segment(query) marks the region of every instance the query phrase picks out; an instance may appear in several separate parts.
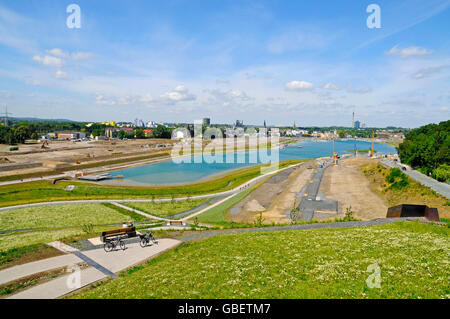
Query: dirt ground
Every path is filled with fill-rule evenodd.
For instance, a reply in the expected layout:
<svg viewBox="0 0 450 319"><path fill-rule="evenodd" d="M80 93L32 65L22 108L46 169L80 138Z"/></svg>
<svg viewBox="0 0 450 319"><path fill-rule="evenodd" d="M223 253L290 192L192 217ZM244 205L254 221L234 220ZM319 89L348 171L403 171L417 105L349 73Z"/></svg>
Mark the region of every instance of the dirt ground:
<svg viewBox="0 0 450 319"><path fill-rule="evenodd" d="M360 167L372 160L365 158L359 158L357 159L348 159L340 161L338 165L329 167L325 172L319 191L323 193L327 198L337 200L338 202L338 214L342 216L345 214L347 208L351 206L351 210L354 212L354 217L365 220L386 217L388 206L380 197L371 190L369 180L360 172Z"/></svg>
<svg viewBox="0 0 450 319"><path fill-rule="evenodd" d="M173 144L171 140L153 139L143 139L141 140L136 140L86 141L79 142L69 141L50 141L48 145L45 149L41 149L41 143L35 144L21 144L18 151L8 151L9 145L0 145L0 176L13 175L52 170L55 164L72 165L91 163L142 155L149 155L169 149L170 147L157 146L159 145ZM6 167L14 164L24 164L19 168L12 170ZM27 167L27 164L40 162L43 166L37 166Z"/></svg>
<svg viewBox="0 0 450 319"><path fill-rule="evenodd" d="M261 212L265 223L285 223L290 222L289 215L290 210L301 200L296 196L307 183L311 177L313 169L307 169L309 163L297 168L287 170L272 178L250 194L247 198L242 201L231 210L228 217L231 221L245 223L250 223L254 222Z"/></svg>

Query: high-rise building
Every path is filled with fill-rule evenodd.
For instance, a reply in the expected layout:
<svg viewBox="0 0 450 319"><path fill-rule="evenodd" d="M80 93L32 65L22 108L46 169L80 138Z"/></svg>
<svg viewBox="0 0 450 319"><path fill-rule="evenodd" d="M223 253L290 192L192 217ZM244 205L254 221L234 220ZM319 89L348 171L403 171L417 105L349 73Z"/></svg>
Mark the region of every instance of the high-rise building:
<svg viewBox="0 0 450 319"><path fill-rule="evenodd" d="M354 114L355 114L353 111L352 116L352 128L355 128Z"/></svg>
<svg viewBox="0 0 450 319"><path fill-rule="evenodd" d="M355 121L354 124L354 128L359 129L361 125L360 121Z"/></svg>
<svg viewBox="0 0 450 319"><path fill-rule="evenodd" d="M239 121L241 120L236 120L235 128L236 127L244 127L243 120Z"/></svg>
<svg viewBox="0 0 450 319"><path fill-rule="evenodd" d="M202 124L207 126L210 125L210 118L203 118L202 123Z"/></svg>

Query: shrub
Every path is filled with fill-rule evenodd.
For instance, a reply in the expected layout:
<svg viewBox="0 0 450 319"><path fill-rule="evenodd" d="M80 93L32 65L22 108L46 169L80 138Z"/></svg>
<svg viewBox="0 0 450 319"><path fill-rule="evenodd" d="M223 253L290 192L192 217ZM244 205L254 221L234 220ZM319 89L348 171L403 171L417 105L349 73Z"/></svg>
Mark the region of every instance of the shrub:
<svg viewBox="0 0 450 319"><path fill-rule="evenodd" d="M450 181L450 165L444 164L443 164L438 167L439 168L434 169L432 173L432 177L441 182L443 182Z"/></svg>
<svg viewBox="0 0 450 319"><path fill-rule="evenodd" d="M410 183L406 174L404 174L401 170L397 168L394 168L389 171L389 173L386 177L386 181L390 184L392 184L387 188L391 189L395 189L399 190L409 185Z"/></svg>

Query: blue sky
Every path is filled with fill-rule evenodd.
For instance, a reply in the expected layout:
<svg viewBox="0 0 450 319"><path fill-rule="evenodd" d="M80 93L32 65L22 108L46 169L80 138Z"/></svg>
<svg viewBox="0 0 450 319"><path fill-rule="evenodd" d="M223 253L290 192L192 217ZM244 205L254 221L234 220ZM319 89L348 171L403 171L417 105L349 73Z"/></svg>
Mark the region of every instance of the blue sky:
<svg viewBox="0 0 450 319"><path fill-rule="evenodd" d="M238 118L249 124L287 125L295 122L300 126L351 125L351 113L355 111L357 119L369 126L396 126L413 127L449 119L450 107L450 0L370 1L245 1L185 0L149 1L66 1L0 0L0 107L7 105L13 116L23 116L94 121L131 121L136 118L164 122L192 122L203 117L210 117L213 123L232 123ZM73 2L81 7L81 29L68 29L66 7ZM381 29L368 29L366 7L373 2L381 7Z"/></svg>

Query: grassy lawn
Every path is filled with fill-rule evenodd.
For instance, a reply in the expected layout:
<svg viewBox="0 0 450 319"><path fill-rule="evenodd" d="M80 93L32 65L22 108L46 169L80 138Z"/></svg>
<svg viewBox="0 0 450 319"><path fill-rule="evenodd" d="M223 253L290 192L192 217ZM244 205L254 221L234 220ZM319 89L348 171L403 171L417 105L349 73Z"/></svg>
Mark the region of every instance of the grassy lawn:
<svg viewBox="0 0 450 319"><path fill-rule="evenodd" d="M143 267L139 267L120 278L95 288L82 291L76 298L296 298L450 298L448 257L450 252L450 230L445 227L415 223L399 223L384 226L353 228L251 233L222 235L188 243L150 261ZM371 272L367 272L368 266L376 264L380 267L381 288L368 288L366 282Z"/></svg>
<svg viewBox="0 0 450 319"><path fill-rule="evenodd" d="M63 254L62 252L52 247L45 244L35 244L33 245L25 246L18 248L13 248L6 251L0 251L0 269L7 267L47 258L58 256Z"/></svg>
<svg viewBox="0 0 450 319"><path fill-rule="evenodd" d="M10 233L0 235L0 254L7 256L16 252L17 249L22 250L28 246L85 235L95 236L107 228L117 228L117 226L101 226L99 225L117 224L137 218L146 219L142 216L116 207L109 204L74 204L70 205L57 205L25 208L0 212L0 230L33 229L30 231Z"/></svg>
<svg viewBox="0 0 450 319"><path fill-rule="evenodd" d="M41 228L46 229L50 229L81 226L90 224L97 225L120 223L129 219L129 217L120 213L113 209L100 204L71 204L67 205L56 205L18 209L0 212L0 230L33 229Z"/></svg>
<svg viewBox="0 0 450 319"><path fill-rule="evenodd" d="M215 178L210 180L192 184L173 186L149 187L135 187L107 186L71 181L61 181L54 185L48 181L39 181L27 183L0 186L0 207L31 203L46 201L77 200L90 199L140 199L144 198L148 199L153 197L158 198L170 198L172 195L176 197L198 195L225 191L234 188L251 179L260 175L260 165L240 169L233 171L226 175ZM302 162L307 160L293 160L280 162L280 168L297 163ZM75 185L75 187L71 192L64 189L69 185Z"/></svg>
<svg viewBox="0 0 450 319"><path fill-rule="evenodd" d="M192 200L178 201L157 203L147 202L130 202L123 204L125 205L158 217L169 217L176 214L189 210L198 206L209 200L207 199L196 199Z"/></svg>
<svg viewBox="0 0 450 319"><path fill-rule="evenodd" d="M71 236L76 236L80 235L84 233L81 228L75 228L71 229L52 230L44 231L38 231L34 232L18 233L11 235L4 235L0 236L0 252L6 252L12 249L19 248L31 245L46 243L62 239Z"/></svg>
<svg viewBox="0 0 450 319"><path fill-rule="evenodd" d="M426 205L430 207L438 208L440 217L446 218L450 218L450 206L445 204L449 202L447 198L435 192L431 189L421 184L406 176L407 185L403 186L397 183L394 188L386 179L392 170L380 164L371 163L362 166L361 170L370 182L371 189L376 193L386 202L388 206L395 206L401 204L415 204Z"/></svg>
<svg viewBox="0 0 450 319"><path fill-rule="evenodd" d="M197 216L198 221L202 223L221 225L228 224L226 217L227 213L231 208L242 200L252 192L256 188L249 188L249 189L238 194L217 206L216 206L201 214Z"/></svg>

